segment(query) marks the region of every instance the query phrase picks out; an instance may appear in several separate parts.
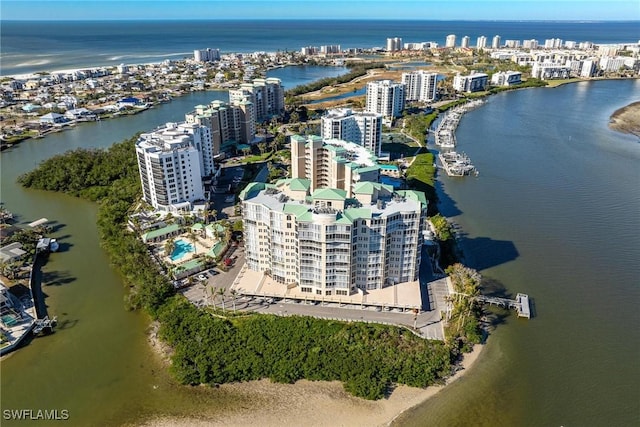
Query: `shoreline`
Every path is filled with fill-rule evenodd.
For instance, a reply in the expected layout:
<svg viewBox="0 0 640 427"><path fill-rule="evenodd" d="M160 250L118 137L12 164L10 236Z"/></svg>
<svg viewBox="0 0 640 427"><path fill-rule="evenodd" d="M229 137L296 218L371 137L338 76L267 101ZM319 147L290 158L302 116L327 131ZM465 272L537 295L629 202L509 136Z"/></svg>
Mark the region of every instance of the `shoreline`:
<svg viewBox="0 0 640 427"><path fill-rule="evenodd" d="M608 126L611 130L640 137L640 101L637 101L618 109L611 114Z"/></svg>
<svg viewBox="0 0 640 427"><path fill-rule="evenodd" d="M230 409L211 414L201 413L197 416L158 416L132 424L139 427L203 427L207 426L218 427L255 425L280 427L299 426L301 419L305 419L305 425L318 427L342 425L350 427L391 426L400 416L435 396L447 386L466 375L478 359L486 344L476 344L470 353L465 353L456 373L445 380L445 385L430 386L424 389L400 385L394 388L387 398L376 401L371 401L355 397L347 393L339 381L318 381L300 380L293 384L273 383L268 379L239 383L221 384L218 389L243 397L255 406L242 405L240 409ZM153 321L148 331L147 340L151 349L161 360L165 368L169 365L171 348L160 340L157 335L159 324ZM336 414L339 414L340 422L336 422Z"/></svg>

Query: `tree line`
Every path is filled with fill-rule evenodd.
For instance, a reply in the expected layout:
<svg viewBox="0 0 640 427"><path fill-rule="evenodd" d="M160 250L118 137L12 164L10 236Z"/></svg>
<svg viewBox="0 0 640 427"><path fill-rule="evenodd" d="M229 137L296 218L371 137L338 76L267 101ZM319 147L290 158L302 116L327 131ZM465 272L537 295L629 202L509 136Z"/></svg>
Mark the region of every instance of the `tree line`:
<svg viewBox="0 0 640 427"><path fill-rule="evenodd" d="M299 379L320 380L340 380L348 392L367 399L382 399L394 383L418 387L424 387L441 381L451 373L452 362L458 359L462 343L475 342L475 335L466 340L465 333L476 331L467 325L456 329L447 342L426 341L398 327L322 320L309 317L280 317L258 314L224 318L195 307L183 297L175 294L173 286L152 261L146 245L126 227L127 218L133 205L139 200L141 192L134 147L137 135L106 150L74 150L50 159L19 179L24 186L64 192L99 202L97 221L102 245L108 253L113 264L121 273L128 290L124 298L129 309L142 308L161 324L160 334L174 349L171 370L178 381L184 384L212 384L267 378L279 382L294 382Z"/></svg>

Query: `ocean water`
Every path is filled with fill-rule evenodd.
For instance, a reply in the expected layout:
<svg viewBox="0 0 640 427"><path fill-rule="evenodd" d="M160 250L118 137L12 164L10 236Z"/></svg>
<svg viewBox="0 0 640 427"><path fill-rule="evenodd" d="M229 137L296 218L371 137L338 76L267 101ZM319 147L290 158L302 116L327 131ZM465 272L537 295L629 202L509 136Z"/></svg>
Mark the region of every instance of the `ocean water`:
<svg viewBox="0 0 640 427"><path fill-rule="evenodd" d="M0 75L10 75L84 67L157 62L167 59L179 59L192 56L194 49L217 48L224 52L285 51L298 51L302 46L340 44L343 48L356 47L385 47L387 37L402 37L404 42L434 41L443 46L447 34L456 34L460 40L466 34L474 45L478 36L484 35L490 40L495 35L500 35L502 39L537 39L541 42L550 38L601 43L637 42L640 38L639 21L621 22L447 21L326 21L322 20L304 21L242 21L229 20L225 21L101 21L92 22L64 21L53 22L37 21L3 21L0 30Z"/></svg>

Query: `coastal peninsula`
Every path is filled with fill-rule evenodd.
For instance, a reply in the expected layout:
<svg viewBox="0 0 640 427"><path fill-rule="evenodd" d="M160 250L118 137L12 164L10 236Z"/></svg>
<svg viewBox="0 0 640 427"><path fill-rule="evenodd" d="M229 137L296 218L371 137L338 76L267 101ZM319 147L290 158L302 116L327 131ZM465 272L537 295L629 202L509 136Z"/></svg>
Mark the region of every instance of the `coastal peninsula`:
<svg viewBox="0 0 640 427"><path fill-rule="evenodd" d="M609 127L613 130L624 133L632 134L640 137L640 101L638 101L616 110L610 117Z"/></svg>

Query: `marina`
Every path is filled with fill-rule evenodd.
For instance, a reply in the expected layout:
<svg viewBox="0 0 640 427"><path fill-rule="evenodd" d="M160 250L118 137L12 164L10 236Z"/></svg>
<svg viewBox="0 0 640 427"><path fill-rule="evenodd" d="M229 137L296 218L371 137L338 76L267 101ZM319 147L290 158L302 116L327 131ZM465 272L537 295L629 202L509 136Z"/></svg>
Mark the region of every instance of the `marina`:
<svg viewBox="0 0 640 427"><path fill-rule="evenodd" d="M453 151L439 153L438 157L442 164L443 168L449 176L454 176L458 177L472 175L478 175L478 172L466 154Z"/></svg>
<svg viewBox="0 0 640 427"><path fill-rule="evenodd" d="M445 113L445 114L435 131L435 144L443 148L454 148L457 143L455 135L455 132L462 117L466 112L476 108L483 104L485 102L479 99L477 100L470 101L462 105L456 107Z"/></svg>

